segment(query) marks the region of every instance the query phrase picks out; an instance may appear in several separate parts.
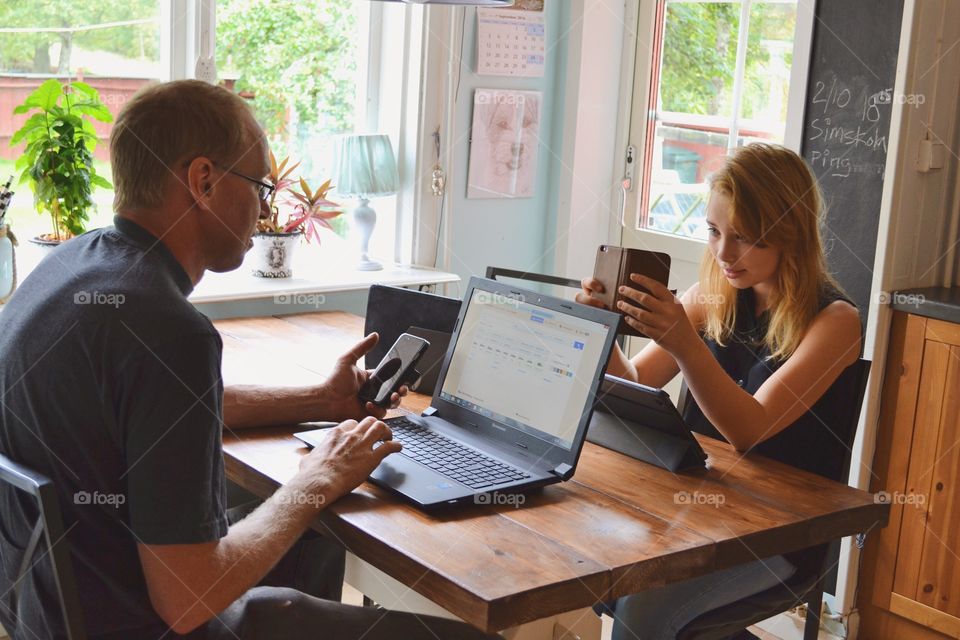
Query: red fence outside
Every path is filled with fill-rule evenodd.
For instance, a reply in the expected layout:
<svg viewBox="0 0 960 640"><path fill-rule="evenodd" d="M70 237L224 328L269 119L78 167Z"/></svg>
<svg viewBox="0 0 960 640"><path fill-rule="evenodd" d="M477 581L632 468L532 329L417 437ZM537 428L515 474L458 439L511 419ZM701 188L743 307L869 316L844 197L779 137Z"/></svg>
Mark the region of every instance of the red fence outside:
<svg viewBox="0 0 960 640"><path fill-rule="evenodd" d="M0 75L0 159L16 159L22 152L22 146L10 147L9 142L14 132L19 129L29 116L25 114L13 115L14 108L23 102L29 94L47 79L54 76L33 74L29 75ZM99 91L101 100L114 116L136 91L153 80L141 78L86 77L82 80ZM95 157L100 160L108 161L109 153L107 141L112 127L112 123L103 123L94 121L94 125L101 142L95 150Z"/></svg>

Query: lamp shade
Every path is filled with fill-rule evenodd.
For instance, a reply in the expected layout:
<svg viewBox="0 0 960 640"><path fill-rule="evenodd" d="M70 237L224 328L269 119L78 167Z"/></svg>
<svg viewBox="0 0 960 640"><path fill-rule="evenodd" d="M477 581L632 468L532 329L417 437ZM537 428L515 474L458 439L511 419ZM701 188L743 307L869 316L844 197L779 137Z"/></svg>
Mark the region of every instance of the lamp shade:
<svg viewBox="0 0 960 640"><path fill-rule="evenodd" d="M380 134L374 135L346 135L337 139L333 177L334 186L337 192L346 196L356 196L369 198L391 195L397 192L399 185L399 180L394 153L388 136Z"/></svg>

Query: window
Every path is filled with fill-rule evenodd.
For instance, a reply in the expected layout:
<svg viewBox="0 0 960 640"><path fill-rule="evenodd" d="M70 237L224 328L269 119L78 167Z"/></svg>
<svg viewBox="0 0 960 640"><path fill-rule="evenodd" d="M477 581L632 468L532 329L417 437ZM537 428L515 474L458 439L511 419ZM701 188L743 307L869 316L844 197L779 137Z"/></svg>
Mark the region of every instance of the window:
<svg viewBox="0 0 960 640"><path fill-rule="evenodd" d="M411 8L385 3L348 0L216 0L216 69L219 80L248 98L278 160L288 156L301 163L296 172L304 177L313 189L331 177L335 136L348 133L388 133L403 174L400 144L404 137L403 99L409 67L405 52L411 37ZM378 261L409 260L409 252L399 245L398 230L407 222L401 219L396 195L370 201L377 213L377 226L370 240L370 252ZM331 220L335 232L324 235L325 254L340 252L349 263L356 257L356 245L349 239L350 215L358 200L337 194L335 184L331 197L344 206L345 214Z"/></svg>
<svg viewBox="0 0 960 640"><path fill-rule="evenodd" d="M23 149L9 147L10 138L26 119L26 115L13 115L13 110L37 87L49 78L83 80L99 91L101 99L114 115L131 95L147 82L165 77L161 53L163 0L134 0L110 3L93 0L75 0L55 3L31 1L3 3L0 7L0 157L0 180L14 174L14 164ZM51 231L51 221L34 212L30 188L24 184L13 187L16 192L7 219L22 240ZM112 190L95 189L96 210L90 216L89 229L109 225L112 219ZM106 142L111 124L96 122L95 127L102 142L95 150L96 169L99 174L110 180L109 157Z"/></svg>
<svg viewBox="0 0 960 640"><path fill-rule="evenodd" d="M302 163L298 170L314 188L331 176L333 137L344 132L388 133L399 161L410 107L400 94L416 92L418 77L407 87L407 70L416 69L407 55L397 55L408 46L420 46L414 22L423 11L400 4L338 0L137 0L121 3L78 0L68 3L26 0L0 5L0 180L6 182L22 149L9 147L9 140L25 119L11 112L35 88L48 78L81 79L95 87L114 115L137 89L150 81L194 77L197 56L213 54L219 82L247 97L279 158L289 155ZM398 240L398 229L413 222L396 216L398 197L374 199L378 220L370 251L381 260L409 259L409 248ZM50 221L34 212L28 186L18 185L7 220L23 240L49 231ZM87 227L92 229L112 223L112 191L98 188L94 193L97 206ZM323 241L332 247L347 235L349 215L357 201L332 195L348 213L332 220L335 232ZM111 124L96 123L101 142L95 153L98 173L110 179L108 139ZM21 276L31 268L30 247L20 248ZM378 104L391 105L380 114Z"/></svg>
<svg viewBox="0 0 960 640"><path fill-rule="evenodd" d="M300 162L294 175L302 176L313 189L329 177L332 163L331 142L334 135L353 131L356 118L358 35L361 5L350 0L310 0L302 2L270 2L266 0L221 0L217 2L216 57L219 81L248 99L278 161L289 156L291 163ZM342 215L332 221L336 233L346 235L346 223Z"/></svg>
<svg viewBox="0 0 960 640"><path fill-rule="evenodd" d="M706 2L699 0L660 0L654 24L655 42L653 54L645 139L647 143L641 154L637 225L643 229L702 240L706 240L705 212L709 176L733 149L757 140L784 143L798 11L797 0L755 0Z"/></svg>

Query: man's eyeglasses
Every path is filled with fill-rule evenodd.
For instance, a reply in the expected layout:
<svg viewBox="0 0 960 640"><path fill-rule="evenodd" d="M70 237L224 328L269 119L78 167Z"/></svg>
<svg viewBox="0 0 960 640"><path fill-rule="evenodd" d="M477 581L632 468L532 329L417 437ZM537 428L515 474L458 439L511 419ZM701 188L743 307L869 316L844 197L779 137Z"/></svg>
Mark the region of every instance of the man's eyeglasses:
<svg viewBox="0 0 960 640"><path fill-rule="evenodd" d="M274 191L276 189L275 185L268 184L260 180L251 177L230 169L217 165L222 170L226 172L242 178L257 185L258 185L258 194L260 199L266 202Z"/></svg>

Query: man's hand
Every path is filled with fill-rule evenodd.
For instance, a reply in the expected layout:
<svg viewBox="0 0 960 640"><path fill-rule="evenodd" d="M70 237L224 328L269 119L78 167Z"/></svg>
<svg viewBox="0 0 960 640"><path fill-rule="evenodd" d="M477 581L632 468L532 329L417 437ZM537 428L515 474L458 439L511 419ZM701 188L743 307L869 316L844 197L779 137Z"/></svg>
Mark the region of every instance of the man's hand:
<svg viewBox="0 0 960 640"><path fill-rule="evenodd" d="M327 403L328 410L324 419L335 420L349 420L362 418L370 415L381 419L387 410L371 402L363 403L358 396L360 388L373 372L357 367L357 362L362 358L377 344L379 337L377 333L371 333L339 358L329 377L322 386L322 392ZM399 406L401 397L407 394L408 388L404 386L396 393L392 394L390 401L390 409Z"/></svg>
<svg viewBox="0 0 960 640"><path fill-rule="evenodd" d="M245 519L231 527L227 536L215 542L188 544L137 545L149 596L154 608L163 620L178 633L185 634L201 625L262 579L316 517L317 512L359 485L386 456L401 449L401 445L391 440L391 430L381 421L369 416L359 423L349 420L330 430L322 444L301 460L299 473Z"/></svg>
<svg viewBox="0 0 960 640"><path fill-rule="evenodd" d="M359 420L369 415L382 419L387 410L372 403L364 403L358 398L359 389L373 372L358 368L356 363L377 344L378 337L375 332L366 337L338 359L329 377L319 385L299 387L272 387L248 385L232 385L225 388L223 401L225 426L229 429L295 424L320 420ZM397 392L391 395L389 408L396 408L409 389L403 385Z"/></svg>
<svg viewBox="0 0 960 640"><path fill-rule="evenodd" d="M349 492L365 480L386 456L401 450L400 443L393 441L391 431L387 425L371 416L359 422L348 420L329 430L316 448L300 460L300 474L311 485L316 487L315 491L324 497L324 504L329 504Z"/></svg>

